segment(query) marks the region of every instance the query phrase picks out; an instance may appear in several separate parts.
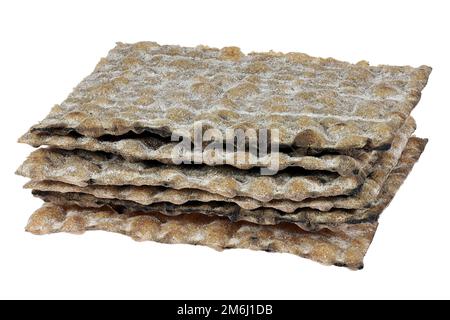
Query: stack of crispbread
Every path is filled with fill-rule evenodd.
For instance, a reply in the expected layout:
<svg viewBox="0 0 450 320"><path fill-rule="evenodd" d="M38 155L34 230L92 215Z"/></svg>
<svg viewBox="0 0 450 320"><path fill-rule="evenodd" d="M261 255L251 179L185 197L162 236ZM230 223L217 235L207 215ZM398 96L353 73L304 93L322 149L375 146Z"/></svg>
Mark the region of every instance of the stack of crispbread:
<svg viewBox="0 0 450 320"><path fill-rule="evenodd" d="M331 59L314 58L300 53L252 53L245 55L236 47L225 48L161 46L151 41L132 44L118 44L76 88L62 104L55 106L47 117L28 131L19 141L40 148L33 152L17 171L32 180L24 186L46 202L30 218L26 230L36 234L59 232L81 233L87 230L102 230L126 234L137 240L206 245L217 249L240 248L292 253L324 263L359 269L376 230L378 217L391 200L424 149L427 140L414 137L415 123L410 114L417 103L431 71L429 67L370 66L365 62L352 64ZM243 148L239 149L237 135L225 140L229 132L257 132L255 136L245 136ZM185 144L180 148L183 138L194 143ZM269 133L266 140L259 134L264 131ZM252 140L259 148L251 149ZM182 162L178 156L182 150Z"/></svg>

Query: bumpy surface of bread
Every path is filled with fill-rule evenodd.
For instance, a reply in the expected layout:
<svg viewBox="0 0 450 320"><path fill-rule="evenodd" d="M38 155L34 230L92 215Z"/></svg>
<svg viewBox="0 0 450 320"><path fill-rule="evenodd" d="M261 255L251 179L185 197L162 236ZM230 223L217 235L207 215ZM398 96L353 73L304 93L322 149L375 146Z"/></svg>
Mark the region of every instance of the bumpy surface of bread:
<svg viewBox="0 0 450 320"><path fill-rule="evenodd" d="M171 202L180 204L183 200L188 201L222 201L223 197L231 199L226 202L234 202L246 209L254 209L259 206L267 206L287 212L292 212L298 208L307 207L314 208L325 211L333 207L349 209L357 209L365 206L375 199L390 171L397 163L408 140L415 128L415 121L410 117L405 123L400 133L394 140L391 148L381 154L379 161L373 168L367 168L361 178L371 173L354 196L338 197L326 197L326 193L318 194L319 198L301 201L287 198L295 193L294 189L282 199L265 201L260 199L273 198L277 190L270 187L271 181L278 181L279 189L284 190L289 190L289 184L298 189L298 193L294 199L299 199L300 195L307 198L301 184L292 184L292 180L305 181L312 177L269 177L259 176L241 171L216 167L204 167L187 170L183 167L171 166L164 166L164 170L160 170L156 167L148 167L142 163L128 163L118 160L112 162L103 156L94 157L90 152L87 158L83 153L77 152L78 156L65 152L61 154L44 150L34 152L19 169L18 173L36 180L50 180L64 182L86 188L87 193L92 192L96 185L102 185L96 192L97 196L101 190L117 194L125 190L127 196L142 204L148 204L159 201ZM132 185L153 183L159 185L167 183L165 179L170 179L170 189L180 189L179 192L169 191L165 188L156 187L150 188L141 187L134 189L130 186L114 190L115 186L105 186L110 184L121 185ZM230 190L217 190L230 185L238 188L242 186L242 190L233 190L237 195L229 197ZM315 189L306 192L310 197L315 198ZM166 175L175 171L180 180ZM322 186L326 188L325 180L318 179ZM217 181L231 181L227 184L216 184ZM346 182L346 178L340 177L341 183ZM253 190L253 194L249 196L248 190ZM97 159L92 164L88 159ZM86 181L90 181L92 185L88 186ZM341 191L346 185L340 185ZM145 173L149 178L145 180ZM239 184L232 184L237 180ZM174 201L169 201L172 196ZM287 184L283 185L286 180Z"/></svg>
<svg viewBox="0 0 450 320"><path fill-rule="evenodd" d="M320 211L313 209L299 209L291 213L286 213L270 208L260 208L253 210L242 209L238 205L227 202L207 202L203 203L191 202L179 205L174 205L166 202L143 205L133 201L112 198L96 197L84 192L82 187L80 192L69 192L33 190L34 194L46 201L62 206L73 205L81 207L98 207L108 206L122 212L133 212L137 211L151 213L157 212L163 214L173 216L184 214L199 213L211 216L220 216L227 217L233 221L245 221L267 225L287 222L296 224L305 230L319 230L324 227L330 227L345 223L356 223L376 221L380 213L388 204L419 158L426 144L426 140L415 138L411 138L395 168L392 170L382 186L381 191L373 201L355 210L333 209L326 211Z"/></svg>
<svg viewBox="0 0 450 320"><path fill-rule="evenodd" d="M188 159L193 163L194 159L201 159L201 163L212 166L227 164L240 169L250 169L254 167L268 168L277 160L281 170L291 166L303 168L307 170L319 170L335 172L343 176L357 175L366 166L375 161L379 155L379 151L352 150L343 154L327 154L319 156L309 155L304 150L295 150L289 153L277 152L271 152L264 156L256 157L247 151L238 151L228 152L224 150L213 150L205 147L202 151L190 150L184 154L184 159ZM121 155L125 160L133 162L145 160L155 160L167 164L175 164L173 155L177 154L178 142L164 142L156 138L144 138L140 137L119 139L110 141L86 136L58 135L28 132L18 140L22 143L26 143L35 147L48 146L68 150L81 149L91 151L99 151Z"/></svg>
<svg viewBox="0 0 450 320"><path fill-rule="evenodd" d="M109 208L93 209L74 207L63 207L50 204L45 204L30 217L26 230L32 233L41 235L58 232L65 232L79 234L89 230L100 230L125 234L138 241L154 241L163 243L204 245L219 250L234 248L241 248L274 252L283 252L297 255L326 264L332 264L360 270L363 266L363 258L371 242L377 227L377 222L352 225L341 225L332 231L327 229L317 232L307 232L292 224L286 224L274 226L264 226L246 222L231 222L227 218L210 217L200 214L193 214L171 217L159 214L145 214L137 212L124 214L118 214Z"/></svg>
<svg viewBox="0 0 450 320"><path fill-rule="evenodd" d="M193 136L194 122L199 121L207 128L216 128L223 132L227 129L277 129L280 133L280 143L302 147L344 149L368 147L373 148L389 144L418 101L431 71L431 67L387 66L371 66L366 62L352 64L331 59L316 58L300 53L278 53L274 52L242 54L238 48L232 47L218 49L201 46L197 47L162 46L151 41L132 44L119 43L74 90L65 101L55 107L43 121L31 128L31 132L57 132L64 134L73 131L86 136L97 137L107 134L121 135L131 131L139 133L147 131L165 136L175 133L182 136Z"/></svg>
<svg viewBox="0 0 450 320"><path fill-rule="evenodd" d="M150 164L143 162L130 163L117 156L89 152L82 150L69 151L40 148L32 153L17 171L17 173L35 180L54 180L77 185L82 187L95 184L102 185L137 185L164 186L176 189L192 188L218 194L225 197L243 196L266 202L275 199L289 199L295 201L300 201L310 197L333 196L348 194L355 190L362 182L362 178L357 176L344 177L331 173L324 173L316 174L312 172L300 172L296 175L281 172L272 176L263 176L258 172L250 172L246 170L239 170L232 167L224 166L217 167L205 166Z"/></svg>

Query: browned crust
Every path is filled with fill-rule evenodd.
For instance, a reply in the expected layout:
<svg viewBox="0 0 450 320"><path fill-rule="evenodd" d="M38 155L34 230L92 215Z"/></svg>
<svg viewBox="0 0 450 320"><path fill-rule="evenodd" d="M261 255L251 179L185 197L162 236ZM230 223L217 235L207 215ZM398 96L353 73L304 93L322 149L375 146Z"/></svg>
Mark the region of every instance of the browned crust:
<svg viewBox="0 0 450 320"><path fill-rule="evenodd" d="M317 175L312 172L300 172L295 175L281 172L272 176L261 176L259 172L251 172L223 166L219 167L202 166L150 164L143 162L130 163L117 156L89 152L82 150L71 151L40 148L32 153L17 171L17 173L35 180L54 180L76 185L83 187L94 184L103 185L137 185L164 186L176 189L198 189L230 198L238 196L250 197L265 202L275 199L289 199L293 201L300 201L310 197L327 196L334 196L348 194L355 190L362 182L362 177L343 177L329 172Z"/></svg>
<svg viewBox="0 0 450 320"><path fill-rule="evenodd" d="M336 172L343 176L356 175L368 165L377 159L379 151L366 152L362 150L355 150L346 154L316 156L304 154L308 151L298 150L292 154L280 152L270 153L263 157L251 157L249 152L216 152L216 150L205 150L201 152L193 150L184 156L193 163L193 159L201 159L203 164L213 166L227 164L240 169L250 169L256 167L269 168L275 159L278 161L280 170L290 167L299 167L309 170L316 170ZM68 150L81 149L91 151L99 151L116 154L131 162L146 160L155 160L167 164L174 164L173 153L178 144L174 142L149 142L149 138L125 138L111 141L85 136L57 135L28 132L20 138L18 142L30 144L34 147L47 146ZM235 159L242 159L240 162Z"/></svg>
<svg viewBox="0 0 450 320"><path fill-rule="evenodd" d="M344 266L353 269L361 269L363 265L363 259L369 247L375 233L378 223L343 224L313 232L308 232L294 225L284 223L276 225L263 226L247 222L232 222L228 219L216 217L210 217L200 214L186 214L173 217L155 213L151 214L138 212L119 214L107 207L94 209L74 207L64 207L51 204L45 204L30 217L26 230L35 234L46 234L58 232L65 232L79 234L89 230L100 230L119 233L127 235L138 241L154 241L164 243L182 243L208 246L218 250L233 248L241 248L274 252L290 253L329 265ZM418 158L426 145L426 140L415 138L410 138L412 147L407 150L412 154L396 171L391 173L390 180L385 186L380 204L372 209L382 212L388 204Z"/></svg>
<svg viewBox="0 0 450 320"><path fill-rule="evenodd" d="M25 186L43 191L78 192L89 193L101 198L117 198L123 200L131 200L144 205L148 205L157 202L170 202L176 204L182 204L188 201L198 201L202 202L219 201L237 203L242 209L251 210L261 207L273 208L281 211L291 213L301 208L310 208L327 211L333 208L354 209L365 207L375 201L385 180L398 161L408 141L409 137L415 129L415 123L413 119L409 118L389 150L381 153L380 158L374 167L364 169L363 177L370 173L369 177L365 180L357 193L349 196L326 197L322 194L317 198L294 201L287 199L283 199L267 201L260 201L254 198L262 198L263 194L251 197L240 196L230 197L219 194L196 189L192 185L185 189L173 190L173 188L163 188L159 186L115 186L99 185L77 186L70 184L53 183L53 181L41 182L35 181ZM67 180L69 175L81 173L71 170L77 166L65 165L54 165L62 161L51 160L49 165L45 164L55 157L44 157L44 160L35 159L32 156L31 161L26 161L18 172L35 180L50 179L45 173L49 171L54 180ZM91 163L85 163L80 170L85 171ZM272 188L260 188L260 192L264 193L266 189L272 193ZM211 179L208 175L204 174L203 180ZM240 181L248 181L240 177ZM236 171L228 170L230 174ZM213 183L206 184L215 187ZM263 177L259 179L269 180ZM99 168L106 168L104 165ZM94 167L96 171L100 169Z"/></svg>
<svg viewBox="0 0 450 320"><path fill-rule="evenodd" d="M96 197L84 192L82 187L80 192L69 192L65 193L50 191L33 190L34 194L44 200L61 206L72 205L83 207L98 207L109 206L121 212L156 212L167 215L176 216L182 214L199 213L211 216L224 216L233 221L245 221L267 225L285 222L295 223L305 230L316 230L325 227L335 226L342 223L358 223L377 220L383 208L384 204L389 202L409 173L425 147L426 141L415 138L411 138L395 168L390 173L382 187L380 194L374 202L367 206L354 210L333 209L323 212L312 209L299 209L292 213L286 213L270 208L261 208L253 210L245 210L235 204L217 201L201 203L190 202L179 205L175 205L168 203L156 203L149 205L142 205L133 201L126 201L113 198L106 199L101 196Z"/></svg>
<svg viewBox="0 0 450 320"><path fill-rule="evenodd" d="M26 230L32 233L41 235L58 232L65 232L79 234L89 230L100 230L120 233L129 236L138 241L154 241L163 243L204 245L219 250L237 248L278 252L290 253L329 265L345 266L352 269L361 269L363 265L363 258L371 242L377 226L377 222L352 225L342 225L333 230L323 230L319 232L306 232L296 226L287 224L272 226L263 226L245 222L237 222L233 223L226 219L196 214L182 215L175 217L171 217L159 214L143 214L138 212L125 214L118 214L107 208L92 209L73 207L63 207L50 204L45 204L30 217Z"/></svg>
<svg viewBox="0 0 450 320"><path fill-rule="evenodd" d="M165 137L175 133L181 136L193 136L193 121L200 121L208 127L213 127L223 131L229 128L252 129L263 128L280 130L280 140L282 144L324 149L376 148L390 143L394 135L420 99L421 93L427 82L432 68L425 66L414 68L407 66L370 66L366 63L352 64L331 59L314 58L300 53L283 54L271 52L234 55L233 59L226 59L229 48L218 49L202 47L191 48L174 46L161 46L155 43L146 42L134 44L118 44L97 66L93 73L82 81L61 105L57 105L44 120L31 128L32 132L46 132L50 130L58 130L63 134L74 131L86 136L97 137L106 134L121 135L131 131L138 133L152 132Z"/></svg>

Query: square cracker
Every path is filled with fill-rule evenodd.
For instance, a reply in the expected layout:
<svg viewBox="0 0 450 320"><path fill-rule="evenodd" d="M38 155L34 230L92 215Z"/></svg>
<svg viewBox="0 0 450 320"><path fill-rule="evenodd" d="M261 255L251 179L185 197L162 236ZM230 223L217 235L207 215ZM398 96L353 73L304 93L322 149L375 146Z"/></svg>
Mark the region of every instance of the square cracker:
<svg viewBox="0 0 450 320"><path fill-rule="evenodd" d="M299 194L295 194L295 190L290 190L288 185L282 183L287 179L290 184L296 179L301 180L302 176L291 179L280 177L260 177L237 171L240 175L233 175L237 170L218 171L220 169L208 168L201 169L201 179L190 173L198 173L199 169L189 170L172 166L173 171L165 170L170 173L177 172L179 176L184 177L185 181L175 180L169 188L161 187L161 182L167 184L167 176L158 172L158 167L151 168L154 172L152 176L160 177L159 184L153 180L156 186L132 186L137 183L117 183L121 179L127 179L133 182L133 175L142 180L142 174L151 170L141 163L129 164L117 160L114 165L108 165L108 160L93 165L84 158L75 162L72 156L64 157L59 155L55 156L45 150L33 153L31 157L19 168L18 173L36 180L49 180L68 183L64 184L41 182L39 186L34 182L26 186L46 191L79 192L89 193L101 198L117 198L123 200L130 200L146 205L158 202L168 202L176 204L182 204L188 201L198 201L202 202L217 201L236 203L243 209L252 210L261 207L273 208L285 212L291 213L301 208L310 208L326 211L332 208L355 209L365 207L376 199L386 178L397 163L415 127L414 121L411 117L405 124L407 128L399 135L394 140L391 148L382 154L374 168L368 169L365 175L370 174L357 191L348 196L327 197L325 192L318 194L318 189L313 188L309 194L313 199L301 199ZM223 182L225 177L232 182L237 180L237 189L241 184L248 189L238 191L241 195L230 196L220 190L223 184L217 184L217 172L221 172ZM266 197L274 195L275 190L270 185L271 180L279 183L281 190L288 190L303 202L289 199L290 194L280 194L281 199L274 199L267 201L260 201ZM244 184L249 180L255 185L266 186L257 188ZM249 196L241 196L246 190L254 190ZM81 185L83 179L94 183ZM315 181L325 187L325 182L320 180ZM302 181L309 181L311 177L304 177ZM216 176L210 176L207 172L214 172ZM228 183L223 185L233 187L233 184ZM300 185L293 184L301 191ZM339 178L341 184L345 178ZM193 180L196 184L188 184ZM111 184L114 180L114 186L105 184ZM340 190L345 186L341 185Z"/></svg>
<svg viewBox="0 0 450 320"><path fill-rule="evenodd" d="M378 225L377 221L354 224L341 224L312 232L306 231L293 224L283 223L275 225L260 225L244 221L232 222L227 218L211 217L197 213L174 216L169 216L156 213L151 214L139 212L132 212L120 214L108 207L98 208L82 208L74 206L58 206L47 202L30 217L26 230L35 234L46 234L58 232L82 233L88 230L101 230L120 233L127 235L138 241L150 240L165 243L179 243L209 246L218 250L233 248L241 248L274 252L285 252L308 258L321 263L347 267L351 269L361 269L363 265L363 259L369 247ZM423 145L421 148L409 149L415 151L416 156L410 158L390 176L390 181L385 185L382 196L378 205L371 209L379 214L384 210L405 178L422 151L426 141L417 139L417 144Z"/></svg>
<svg viewBox="0 0 450 320"><path fill-rule="evenodd" d="M119 43L99 63L93 72L77 86L64 102L54 107L45 119L31 128L30 132L53 133L63 135L71 133L92 137L148 132L166 137L172 134L193 137L194 123L198 122L224 132L228 129L277 129L280 133L280 144L322 149L375 148L390 144L394 136L420 99L421 93L427 82L432 68L425 66L415 68L408 66L371 66L366 62L352 64L332 59L315 58L301 53L277 53L273 52L242 54L238 48L231 47L220 49L199 46L194 48L162 45L152 42L142 42L134 44Z"/></svg>
<svg viewBox="0 0 450 320"><path fill-rule="evenodd" d="M201 203L193 202L177 205L165 202L146 205L142 205L133 201L111 198L97 197L85 192L80 188L82 192L61 192L56 188L51 191L33 190L33 194L48 202L63 206L71 205L83 207L100 207L107 206L123 213L138 211L152 213L156 212L167 215L174 216L193 213L198 213L210 216L220 216L227 217L233 221L246 221L266 225L276 224L284 222L294 223L306 230L318 230L324 227L332 227L344 223L356 223L376 221L380 213L380 209L396 191L409 173L425 147L426 140L415 138L411 138L404 151L400 160L388 176L381 188L381 192L373 202L360 208L352 210L338 209L334 208L328 211L319 211L315 209L307 208L299 209L292 213L285 213L278 210L264 207L253 210L246 210L233 203L216 201ZM51 181L44 184L52 186ZM70 190L67 185L65 191Z"/></svg>

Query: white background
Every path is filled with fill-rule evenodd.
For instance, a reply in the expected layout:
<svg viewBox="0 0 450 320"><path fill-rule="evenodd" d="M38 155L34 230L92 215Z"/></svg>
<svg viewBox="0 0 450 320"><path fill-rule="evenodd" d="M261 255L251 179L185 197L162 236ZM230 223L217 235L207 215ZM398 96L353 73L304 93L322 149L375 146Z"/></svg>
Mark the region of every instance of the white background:
<svg viewBox="0 0 450 320"><path fill-rule="evenodd" d="M449 1L291 1L84 1L0 1L0 13L1 149L0 298L322 298L450 298L450 281L448 183L450 92ZM38 237L23 232L28 216L42 203L21 187L27 180L12 173L33 148L15 142L30 126L43 118L54 104L61 102L78 82L92 71L97 62L117 41L134 42L148 39L163 44L224 46L237 45L244 51L298 51L317 56L336 58L352 62L367 60L372 64L429 65L434 69L421 101L413 113L418 123L417 136L430 138L427 149L388 209L384 212L379 229L365 260L365 269L357 272L335 267L328 267L291 255L235 250L220 253L205 247L134 242L127 237L101 232L91 232L81 236L62 234Z"/></svg>

